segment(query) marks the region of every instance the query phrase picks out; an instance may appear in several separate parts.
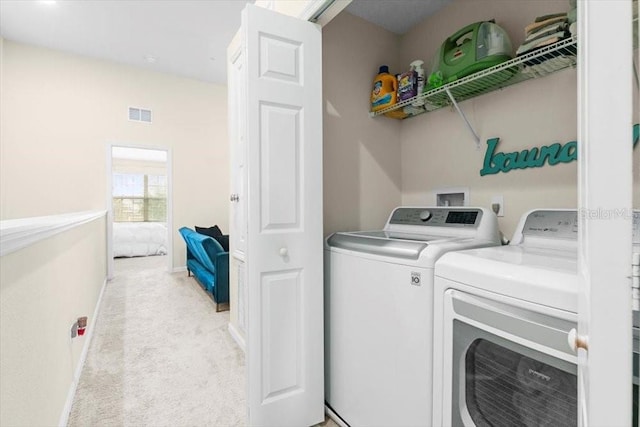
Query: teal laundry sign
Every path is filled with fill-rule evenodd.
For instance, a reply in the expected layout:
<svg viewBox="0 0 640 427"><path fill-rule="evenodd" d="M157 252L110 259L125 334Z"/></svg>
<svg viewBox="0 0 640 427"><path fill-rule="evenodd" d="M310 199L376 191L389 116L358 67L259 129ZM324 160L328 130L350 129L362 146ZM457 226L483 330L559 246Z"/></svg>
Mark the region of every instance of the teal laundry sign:
<svg viewBox="0 0 640 427"><path fill-rule="evenodd" d="M498 137L487 140L487 148L484 159L483 167L480 171L480 176L495 174L502 172L506 173L514 169L521 169L542 167L547 164L551 166L561 163L570 163L577 160L577 141L571 141L564 144L556 143L547 146L535 147L517 152L505 153L497 151L499 141ZM640 124L633 125L633 143L634 149L640 137Z"/></svg>

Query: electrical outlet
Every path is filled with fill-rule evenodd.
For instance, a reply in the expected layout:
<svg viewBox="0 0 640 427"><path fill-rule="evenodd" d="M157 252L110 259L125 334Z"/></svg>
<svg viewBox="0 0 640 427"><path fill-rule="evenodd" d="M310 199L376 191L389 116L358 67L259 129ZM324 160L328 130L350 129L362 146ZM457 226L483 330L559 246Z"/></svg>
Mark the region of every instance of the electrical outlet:
<svg viewBox="0 0 640 427"><path fill-rule="evenodd" d="M501 195L494 195L491 199L491 207L498 217L504 217L504 197Z"/></svg>

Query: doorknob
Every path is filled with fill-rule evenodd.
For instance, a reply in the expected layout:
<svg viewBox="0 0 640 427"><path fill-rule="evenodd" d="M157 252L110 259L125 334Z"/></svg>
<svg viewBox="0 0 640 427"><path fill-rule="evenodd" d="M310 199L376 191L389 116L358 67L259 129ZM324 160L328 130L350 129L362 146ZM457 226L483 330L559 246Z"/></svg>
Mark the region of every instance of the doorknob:
<svg viewBox="0 0 640 427"><path fill-rule="evenodd" d="M569 347L575 352L577 352L577 348L581 348L588 351L588 336L578 335L577 330L573 327L569 332L567 336Z"/></svg>
<svg viewBox="0 0 640 427"><path fill-rule="evenodd" d="M281 247L279 251L280 256L285 257L288 255L288 249L285 247Z"/></svg>

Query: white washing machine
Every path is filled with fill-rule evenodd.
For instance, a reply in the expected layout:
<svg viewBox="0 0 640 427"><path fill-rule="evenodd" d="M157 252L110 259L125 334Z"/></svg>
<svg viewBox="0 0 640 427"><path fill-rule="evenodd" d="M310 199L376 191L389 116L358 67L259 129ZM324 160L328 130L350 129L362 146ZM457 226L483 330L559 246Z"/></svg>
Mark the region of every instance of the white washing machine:
<svg viewBox="0 0 640 427"><path fill-rule="evenodd" d="M434 263L444 253L456 250L501 245L495 213L483 208L399 207L392 212L383 230L366 232L334 233L325 242L325 396L330 414L342 418L338 422L354 426L425 426L431 423L431 383L433 280Z"/></svg>
<svg viewBox="0 0 640 427"><path fill-rule="evenodd" d="M577 257L577 212L573 210L534 210L523 216L510 246L451 253L442 257L435 267L434 331L433 426L452 426L577 425L577 357L569 347L567 337L570 330L577 327L578 292ZM639 231L640 216L634 213L634 244ZM636 346L638 342L638 318L636 314L634 333ZM636 397L638 380L636 370L634 380Z"/></svg>

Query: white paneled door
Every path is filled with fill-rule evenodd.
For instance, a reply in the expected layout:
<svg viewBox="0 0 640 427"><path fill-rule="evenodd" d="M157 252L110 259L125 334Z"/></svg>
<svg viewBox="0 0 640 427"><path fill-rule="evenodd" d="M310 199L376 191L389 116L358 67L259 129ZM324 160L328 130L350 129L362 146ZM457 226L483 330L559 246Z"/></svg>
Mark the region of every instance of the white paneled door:
<svg viewBox="0 0 640 427"><path fill-rule="evenodd" d="M631 319L632 149L632 4L631 0L585 0L578 2L579 46L578 84L579 164L578 188L579 192L579 267L584 285L580 294L578 340L572 337L572 344L578 348L579 364L578 376L579 420L580 426L627 426L631 424L631 371L632 339Z"/></svg>
<svg viewBox="0 0 640 427"><path fill-rule="evenodd" d="M249 425L292 426L312 425L324 420L323 322L322 147L322 99L321 28L311 23L248 4L242 15L242 34L246 58L246 156L247 179L245 200L247 204L246 274L248 309L247 352Z"/></svg>

